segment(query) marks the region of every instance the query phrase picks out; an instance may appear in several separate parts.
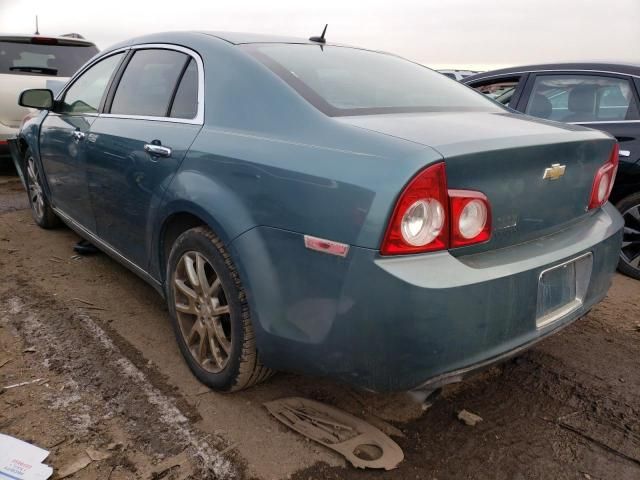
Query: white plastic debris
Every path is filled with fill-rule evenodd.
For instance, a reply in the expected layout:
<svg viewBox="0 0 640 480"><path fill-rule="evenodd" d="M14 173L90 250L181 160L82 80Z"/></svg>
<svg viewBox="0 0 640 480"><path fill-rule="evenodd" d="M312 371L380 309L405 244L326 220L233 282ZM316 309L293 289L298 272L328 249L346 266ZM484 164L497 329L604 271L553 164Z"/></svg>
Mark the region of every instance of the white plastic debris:
<svg viewBox="0 0 640 480"><path fill-rule="evenodd" d="M458 419L464 423L469 426L474 426L483 420L480 416L473 413L467 410L463 410L458 413Z"/></svg>
<svg viewBox="0 0 640 480"><path fill-rule="evenodd" d="M45 480L49 478L53 472L52 468L41 462L49 455L48 451L35 446L26 442L4 434L0 434L0 477L21 480Z"/></svg>

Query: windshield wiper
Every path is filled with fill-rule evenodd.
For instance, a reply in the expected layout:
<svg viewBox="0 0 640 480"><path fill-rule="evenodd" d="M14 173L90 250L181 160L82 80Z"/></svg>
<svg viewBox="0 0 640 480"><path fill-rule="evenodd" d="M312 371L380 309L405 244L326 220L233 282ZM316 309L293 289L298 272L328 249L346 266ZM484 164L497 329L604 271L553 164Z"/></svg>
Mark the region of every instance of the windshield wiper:
<svg viewBox="0 0 640 480"><path fill-rule="evenodd" d="M21 71L33 73L38 73L55 76L58 72L58 70L54 68L45 67L31 66L14 66L9 68L10 71Z"/></svg>

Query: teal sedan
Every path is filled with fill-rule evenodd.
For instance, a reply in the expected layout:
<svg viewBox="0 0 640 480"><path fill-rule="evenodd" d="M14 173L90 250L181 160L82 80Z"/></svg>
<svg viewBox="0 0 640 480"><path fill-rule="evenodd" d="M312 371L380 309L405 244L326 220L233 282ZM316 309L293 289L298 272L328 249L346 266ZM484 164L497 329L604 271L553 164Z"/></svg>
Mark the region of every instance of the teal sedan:
<svg viewBox="0 0 640 480"><path fill-rule="evenodd" d="M390 54L325 43L323 37L307 40L233 33L185 32L148 35L108 48L83 66L55 98L49 90L26 90L18 103L41 111L25 122L10 149L27 188L35 222L47 230L63 223L150 283L166 299L180 350L197 379L217 390L232 391L250 387L280 369L330 377L372 391L432 390L520 352L584 315L606 295L617 263L624 222L607 200L618 168L617 144L609 134L514 114L467 87L415 63Z"/></svg>

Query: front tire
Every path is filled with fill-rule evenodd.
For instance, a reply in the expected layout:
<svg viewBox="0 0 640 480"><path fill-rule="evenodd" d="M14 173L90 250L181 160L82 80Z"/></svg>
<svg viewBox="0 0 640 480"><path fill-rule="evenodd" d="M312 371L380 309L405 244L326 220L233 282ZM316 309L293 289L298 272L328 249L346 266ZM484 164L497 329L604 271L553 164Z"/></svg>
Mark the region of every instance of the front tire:
<svg viewBox="0 0 640 480"><path fill-rule="evenodd" d="M54 212L44 192L43 187L42 175L38 166L30 149L28 149L25 154L24 170L25 169L24 175L32 216L37 224L42 228L47 229L51 229L60 226L60 220Z"/></svg>
<svg viewBox="0 0 640 480"><path fill-rule="evenodd" d="M640 193L635 193L624 198L617 203L616 206L622 215L625 222L622 247L618 267L619 271L633 278L640 280Z"/></svg>
<svg viewBox="0 0 640 480"><path fill-rule="evenodd" d="M254 333L245 293L234 265L221 240L207 227L198 227L189 230L180 235L173 245L168 259L166 279L166 295L176 337L181 351L190 369L200 381L215 390L228 392L242 390L266 379L272 374L271 370L261 365L256 348Z"/></svg>

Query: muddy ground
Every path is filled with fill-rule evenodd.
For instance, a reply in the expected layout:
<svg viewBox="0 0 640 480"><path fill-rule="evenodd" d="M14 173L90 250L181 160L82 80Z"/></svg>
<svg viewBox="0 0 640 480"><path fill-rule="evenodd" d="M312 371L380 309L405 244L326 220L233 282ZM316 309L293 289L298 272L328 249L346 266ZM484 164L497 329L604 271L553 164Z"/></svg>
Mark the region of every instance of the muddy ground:
<svg viewBox="0 0 640 480"><path fill-rule="evenodd" d="M180 478L337 479L639 479L640 471L640 282L617 275L608 298L586 317L512 361L464 383L450 387L427 409L405 395L369 395L330 381L282 373L249 391L228 395L212 393L192 377L179 354L162 299L149 286L105 255L75 257L72 248L78 237L66 228L46 232L35 226L26 207L26 197L16 177L0 175L0 387L32 382L0 393L0 431L27 440L52 451L47 461L59 475L82 467L68 479ZM296 394L333 404L388 429L405 452L405 460L397 470L386 472L358 471L346 465L341 457L296 435L271 418L261 404L266 401ZM473 428L462 424L455 416L463 408L479 414L484 420Z"/></svg>

